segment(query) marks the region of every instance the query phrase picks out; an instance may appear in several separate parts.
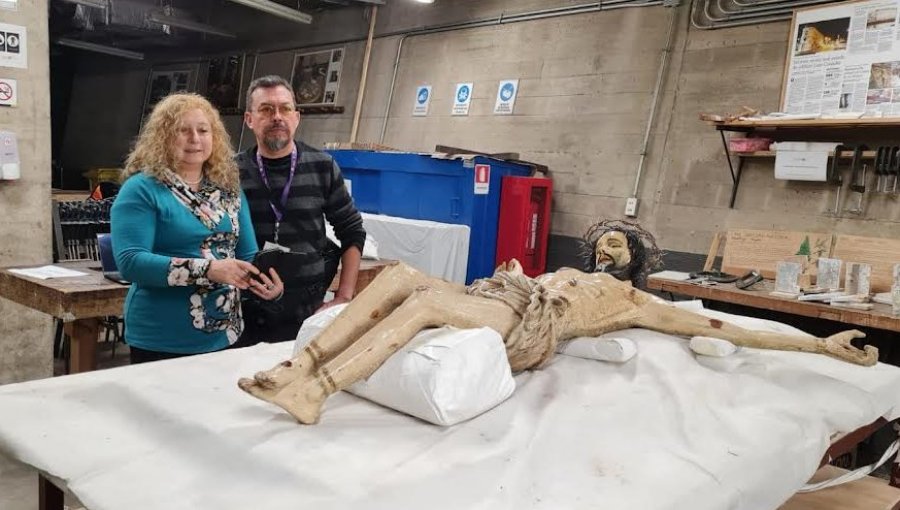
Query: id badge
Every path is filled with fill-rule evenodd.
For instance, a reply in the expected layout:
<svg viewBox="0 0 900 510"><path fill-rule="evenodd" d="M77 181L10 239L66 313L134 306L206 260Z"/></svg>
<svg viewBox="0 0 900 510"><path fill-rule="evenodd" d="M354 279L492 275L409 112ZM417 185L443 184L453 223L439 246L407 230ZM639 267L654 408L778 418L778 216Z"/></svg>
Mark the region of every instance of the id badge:
<svg viewBox="0 0 900 510"><path fill-rule="evenodd" d="M263 250L279 250L286 253L291 251L290 249L279 244L274 242L266 241L263 246Z"/></svg>

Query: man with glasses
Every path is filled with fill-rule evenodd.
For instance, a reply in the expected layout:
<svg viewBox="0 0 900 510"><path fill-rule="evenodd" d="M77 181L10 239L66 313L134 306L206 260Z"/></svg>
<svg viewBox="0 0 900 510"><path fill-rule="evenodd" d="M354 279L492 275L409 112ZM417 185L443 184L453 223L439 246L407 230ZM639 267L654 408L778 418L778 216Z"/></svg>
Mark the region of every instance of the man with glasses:
<svg viewBox="0 0 900 510"><path fill-rule="evenodd" d="M353 296L366 235L361 218L345 185L340 169L329 155L294 139L300 120L291 86L283 77L265 76L253 81L248 88L244 121L256 137L256 145L237 155L242 187L248 200L258 245L262 248L289 250L288 262L279 266L285 289L283 298L272 304L250 301L244 308L245 331L238 345L251 345L261 341L293 340L302 322L319 309L350 301ZM340 284L333 300L323 304L324 295L337 270L339 260L341 269ZM341 246L337 247L325 237L325 219L332 225Z"/></svg>

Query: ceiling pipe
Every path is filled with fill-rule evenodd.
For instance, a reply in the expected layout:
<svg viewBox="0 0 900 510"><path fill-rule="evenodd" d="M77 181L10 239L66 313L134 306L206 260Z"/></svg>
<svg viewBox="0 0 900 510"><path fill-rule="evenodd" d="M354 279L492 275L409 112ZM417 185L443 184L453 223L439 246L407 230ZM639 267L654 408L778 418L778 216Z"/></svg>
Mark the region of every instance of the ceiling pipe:
<svg viewBox="0 0 900 510"><path fill-rule="evenodd" d="M759 25L763 23L786 21L792 19L792 14L782 14L761 16L751 19L746 19L734 21L716 21L707 17L704 22L703 17L707 14L710 0L692 0L690 15L691 27L702 30L713 30L717 29Z"/></svg>
<svg viewBox="0 0 900 510"><path fill-rule="evenodd" d="M728 9L723 3L723 0L716 0L716 6L721 13L725 14L725 17L717 16L713 16L709 11L709 6L711 2L707 0L707 7L706 11L709 19L717 21L724 21L740 19L750 19L758 17L761 15L780 14L785 14L792 13L795 8L800 7L829 3L833 0L803 0L792 2L789 5L783 2L779 4L771 4L756 8L755 7L733 10Z"/></svg>
<svg viewBox="0 0 900 510"><path fill-rule="evenodd" d="M111 46L107 46L80 40L65 38L60 38L55 41L56 44L73 48L126 58L136 60L144 60L144 54Z"/></svg>
<svg viewBox="0 0 900 510"><path fill-rule="evenodd" d="M270 0L228 0L234 3L258 10L269 14L303 24L308 24L312 22L312 16L306 13L292 9L283 5Z"/></svg>

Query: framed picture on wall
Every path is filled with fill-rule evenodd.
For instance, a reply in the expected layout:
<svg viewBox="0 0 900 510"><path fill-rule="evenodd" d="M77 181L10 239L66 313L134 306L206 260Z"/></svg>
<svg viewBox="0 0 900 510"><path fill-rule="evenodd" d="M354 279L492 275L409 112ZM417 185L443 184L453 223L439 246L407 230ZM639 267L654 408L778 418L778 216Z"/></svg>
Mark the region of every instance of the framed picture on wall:
<svg viewBox="0 0 900 510"><path fill-rule="evenodd" d="M213 58L209 61L205 95L213 105L217 107L223 115L240 113L242 95L242 84L245 58L243 54L231 55Z"/></svg>
<svg viewBox="0 0 900 510"><path fill-rule="evenodd" d="M332 49L295 55L291 75L291 83L297 99L299 107L318 106L332 106L336 104L343 62L344 48Z"/></svg>
<svg viewBox="0 0 900 510"><path fill-rule="evenodd" d="M199 66L198 62L188 64L175 64L151 68L144 103L144 113L149 112L158 101L173 92L186 91L196 91Z"/></svg>

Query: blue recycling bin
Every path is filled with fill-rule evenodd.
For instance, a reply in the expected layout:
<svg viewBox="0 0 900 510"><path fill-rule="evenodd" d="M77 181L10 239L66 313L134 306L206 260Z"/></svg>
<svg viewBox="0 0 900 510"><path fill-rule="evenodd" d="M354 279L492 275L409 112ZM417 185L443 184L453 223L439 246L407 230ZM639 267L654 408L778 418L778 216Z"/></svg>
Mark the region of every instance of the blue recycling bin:
<svg viewBox="0 0 900 510"><path fill-rule="evenodd" d="M439 159L426 154L345 150L329 150L346 178L352 181L352 194L357 208L364 212L447 223L468 225L471 229L466 283L493 274L497 240L501 181L504 176L530 176L532 171L529 166L478 156L468 159Z"/></svg>

